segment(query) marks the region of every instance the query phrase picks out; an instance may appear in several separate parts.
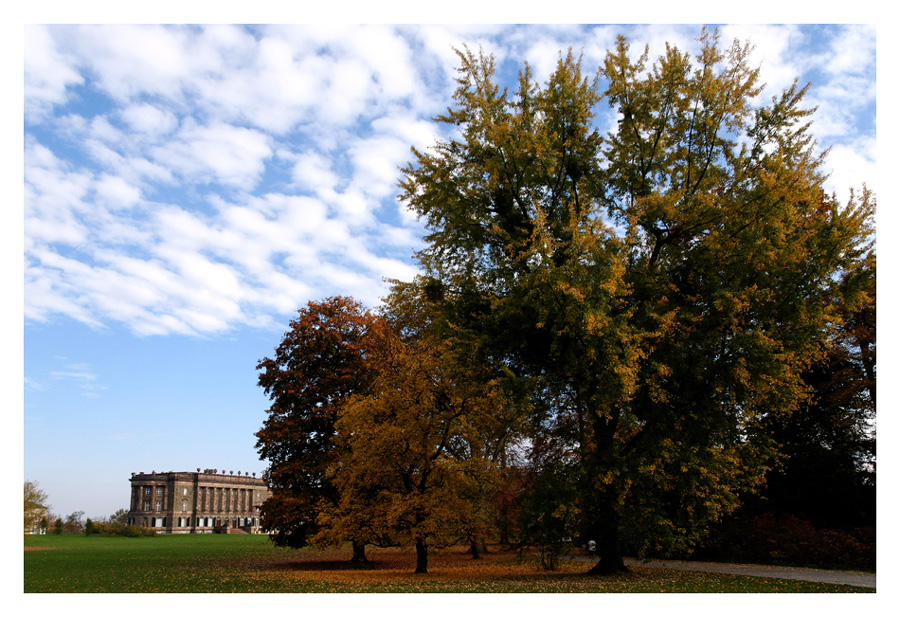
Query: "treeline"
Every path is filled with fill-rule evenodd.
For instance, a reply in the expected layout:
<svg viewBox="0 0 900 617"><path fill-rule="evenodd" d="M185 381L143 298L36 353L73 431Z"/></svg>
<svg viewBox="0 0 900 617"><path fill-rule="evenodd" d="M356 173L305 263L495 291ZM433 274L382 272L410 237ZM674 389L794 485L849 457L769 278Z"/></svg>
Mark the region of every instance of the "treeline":
<svg viewBox="0 0 900 617"><path fill-rule="evenodd" d="M84 511L75 511L65 516L58 515L50 511L47 495L36 482L26 481L24 489L24 530L26 534L45 534L66 535L75 534L135 537L155 535L155 530L127 524L128 510L120 509L110 516L98 520L84 519Z"/></svg>
<svg viewBox="0 0 900 617"><path fill-rule="evenodd" d="M426 247L417 254L423 274L411 282L396 282L378 312L338 296L302 308L272 357L259 361L259 383L272 400L257 445L273 495L261 509L262 524L281 547L353 542L355 562L364 564L366 544L416 546L416 572L426 572L428 548L466 541L476 557L487 539L539 548L549 568L570 545L595 541L599 558L591 573L621 572L624 555L686 555L709 542L710 533L762 497L795 516L819 516L815 493L869 498L874 483L875 301L874 196L864 189L843 205L823 191L822 157L809 133L809 110L801 106L806 89L795 84L766 105L759 104L758 70L748 65L749 44L720 45L718 34L703 31L695 59L671 46L650 66L622 37L593 76L572 53L561 54L555 72L541 84L525 65L513 95L496 84L494 58L463 49L453 107L436 119L451 135L402 169L401 200L427 223ZM603 136L595 126L594 110L605 102L617 112L617 124Z"/></svg>
<svg viewBox="0 0 900 617"><path fill-rule="evenodd" d="M94 521L88 518L84 524L83 531L84 535L118 536L129 537L156 536L156 531L151 528L145 528L135 525L130 525L127 523L128 517L128 510L121 509L106 519Z"/></svg>

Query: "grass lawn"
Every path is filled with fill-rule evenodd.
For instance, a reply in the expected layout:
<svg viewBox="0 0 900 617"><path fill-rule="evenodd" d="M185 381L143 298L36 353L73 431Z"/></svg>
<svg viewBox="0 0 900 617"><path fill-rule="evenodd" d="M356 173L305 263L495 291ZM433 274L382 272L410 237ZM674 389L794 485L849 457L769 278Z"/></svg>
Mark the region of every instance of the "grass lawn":
<svg viewBox="0 0 900 617"><path fill-rule="evenodd" d="M354 570L347 567L350 551L295 550L274 548L267 536L231 535L189 535L134 538L63 535L42 536L25 536L24 569L24 591L43 593L181 593L410 592L464 593L469 592L504 593L508 592L643 593L674 592L690 593L863 592L875 590L845 586L719 574L682 572L636 567L628 574L605 578L584 576L588 563L563 562L557 572L542 571L537 561L495 550L474 561L460 547L430 554L428 574L414 576L415 552L371 548L369 556L376 566L371 570Z"/></svg>

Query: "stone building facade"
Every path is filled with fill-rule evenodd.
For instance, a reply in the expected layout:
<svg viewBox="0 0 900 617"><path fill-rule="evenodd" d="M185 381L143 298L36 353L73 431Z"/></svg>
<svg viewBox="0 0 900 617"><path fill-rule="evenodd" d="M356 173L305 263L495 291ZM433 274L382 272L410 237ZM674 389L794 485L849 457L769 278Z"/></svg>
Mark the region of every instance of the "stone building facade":
<svg viewBox="0 0 900 617"><path fill-rule="evenodd" d="M259 507L269 496L269 490L264 480L245 474L208 469L202 471L198 468L197 472L169 472L133 473L131 479L131 498L127 524L153 528L159 533L260 533L259 522Z"/></svg>

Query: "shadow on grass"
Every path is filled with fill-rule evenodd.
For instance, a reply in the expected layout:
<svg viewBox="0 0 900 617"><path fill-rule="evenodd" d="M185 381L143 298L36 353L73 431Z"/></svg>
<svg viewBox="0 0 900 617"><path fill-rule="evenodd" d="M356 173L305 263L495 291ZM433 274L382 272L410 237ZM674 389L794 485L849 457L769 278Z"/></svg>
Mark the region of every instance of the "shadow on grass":
<svg viewBox="0 0 900 617"><path fill-rule="evenodd" d="M268 567L275 570L298 571L356 571L361 568L347 561L341 561L337 560L329 561L311 561L274 562L268 565Z"/></svg>

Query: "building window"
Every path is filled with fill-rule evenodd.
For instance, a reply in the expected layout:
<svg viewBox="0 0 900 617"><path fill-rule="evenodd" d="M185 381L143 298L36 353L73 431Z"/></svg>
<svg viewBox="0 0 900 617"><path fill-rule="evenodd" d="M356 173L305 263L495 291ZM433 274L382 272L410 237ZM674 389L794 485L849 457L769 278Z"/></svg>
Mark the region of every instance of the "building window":
<svg viewBox="0 0 900 617"><path fill-rule="evenodd" d="M145 512L149 512L150 510L150 502L144 502L143 505L143 509Z"/></svg>
<svg viewBox="0 0 900 617"><path fill-rule="evenodd" d="M162 504L160 501L157 501L155 505L155 511L157 512L161 512Z"/></svg>
<svg viewBox="0 0 900 617"><path fill-rule="evenodd" d="M182 512L186 512L187 510L187 503L188 502L184 501L182 503Z"/></svg>
<svg viewBox="0 0 900 617"><path fill-rule="evenodd" d="M151 487L147 486L144 490L144 494L147 496L150 496L151 494Z"/></svg>
<svg viewBox="0 0 900 617"><path fill-rule="evenodd" d="M185 488L187 487L183 488L183 496L187 496L187 488Z"/></svg>
<svg viewBox="0 0 900 617"><path fill-rule="evenodd" d="M156 493L158 497L163 495L163 487L159 486L161 487L157 487Z"/></svg>

